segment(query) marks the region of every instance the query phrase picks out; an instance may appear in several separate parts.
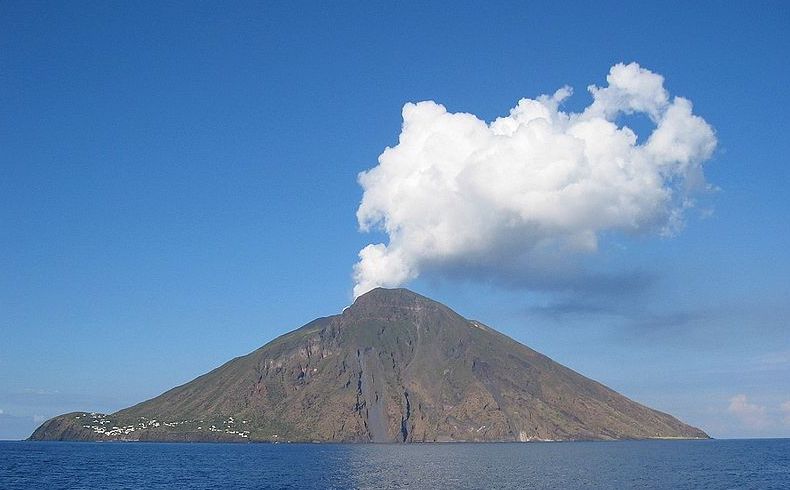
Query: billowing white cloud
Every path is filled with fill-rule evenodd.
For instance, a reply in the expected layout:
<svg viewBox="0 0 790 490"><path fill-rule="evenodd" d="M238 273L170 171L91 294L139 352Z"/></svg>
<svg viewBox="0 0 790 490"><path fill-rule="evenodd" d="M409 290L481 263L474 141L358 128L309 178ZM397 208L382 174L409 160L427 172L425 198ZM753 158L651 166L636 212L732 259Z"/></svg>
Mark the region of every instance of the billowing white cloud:
<svg viewBox="0 0 790 490"><path fill-rule="evenodd" d="M730 403L727 411L734 415L745 425L754 429L763 429L770 425L770 420L767 413L766 407L749 402L745 394L739 394L730 399Z"/></svg>
<svg viewBox="0 0 790 490"><path fill-rule="evenodd" d="M704 184L702 166L716 148L714 130L701 118L693 114L690 100L670 96L663 84L663 77L633 63L612 66L605 87L588 86L594 101L580 113L563 112L559 107L573 92L568 86L534 99L521 99L508 115L487 123L472 114L448 112L444 106L431 101L407 104L402 108L403 124L398 144L380 154L377 166L358 175L364 194L356 215L362 232L380 228L388 235L388 243L371 244L362 249L354 269L355 297L377 286L394 287L417 277L424 271L463 271L466 275L496 277L501 272L531 274L547 270L571 256L596 251L601 232L616 230L632 233L674 234L681 226L684 208L691 206L690 193ZM620 122L623 114L644 114L653 124L652 132L641 142L634 131Z"/></svg>

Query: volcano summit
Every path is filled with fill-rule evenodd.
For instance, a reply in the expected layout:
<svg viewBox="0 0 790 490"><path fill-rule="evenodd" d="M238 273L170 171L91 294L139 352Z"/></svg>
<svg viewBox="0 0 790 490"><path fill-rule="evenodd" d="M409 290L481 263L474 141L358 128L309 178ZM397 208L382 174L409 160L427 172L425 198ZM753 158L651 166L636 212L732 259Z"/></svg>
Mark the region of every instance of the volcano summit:
<svg viewBox="0 0 790 490"><path fill-rule="evenodd" d="M600 384L581 375L477 321L465 319L446 306L407 290L378 288L363 295L339 315L320 318L210 372L147 401L109 415L83 412L68 413L46 421L31 436L31 440L237 441L398 442L580 440L672 438L708 438L705 433L670 416L637 403Z"/></svg>

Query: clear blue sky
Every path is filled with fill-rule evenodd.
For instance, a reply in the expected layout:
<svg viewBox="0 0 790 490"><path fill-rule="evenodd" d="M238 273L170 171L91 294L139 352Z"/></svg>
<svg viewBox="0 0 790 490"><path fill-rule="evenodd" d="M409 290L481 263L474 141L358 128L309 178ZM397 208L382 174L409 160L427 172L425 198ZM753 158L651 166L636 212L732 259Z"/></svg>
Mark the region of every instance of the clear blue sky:
<svg viewBox="0 0 790 490"><path fill-rule="evenodd" d="M355 213L363 195L356 174L375 166L383 148L397 144L403 103L433 99L455 112L470 112L487 121L505 114L522 97L535 97L569 84L576 91L567 104L574 110L590 104L587 84L603 85L612 64L633 61L663 76L669 92L692 99L695 112L715 128L719 147L705 166L707 180L720 190L703 198L712 215L688 214L685 229L675 237L606 235L588 268L638 280L602 291L553 292L423 275L407 286L495 327L545 354L646 404L671 413L717 437L790 436L790 212L787 121L790 8L786 2L682 2L651 6L632 4L441 2L346 3L2 2L0 12L0 438L25 438L42 419L71 410L113 411L161 393L314 318L338 312L352 300L351 269L362 246L385 237L358 232Z"/></svg>

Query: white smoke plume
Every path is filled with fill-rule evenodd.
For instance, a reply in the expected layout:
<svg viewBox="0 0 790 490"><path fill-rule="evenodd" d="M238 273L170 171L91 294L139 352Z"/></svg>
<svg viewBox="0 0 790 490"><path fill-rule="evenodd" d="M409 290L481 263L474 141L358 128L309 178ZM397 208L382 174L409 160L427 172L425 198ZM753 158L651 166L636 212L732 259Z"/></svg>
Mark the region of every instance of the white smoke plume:
<svg viewBox="0 0 790 490"><path fill-rule="evenodd" d="M593 102L580 113L562 112L561 103L573 93L569 86L535 99L522 98L508 115L487 123L472 114L448 112L445 107L432 101L405 104L402 111L403 125L398 144L380 154L377 166L358 175L364 194L356 216L361 230L382 229L388 236L389 242L366 245L359 253L360 260L354 267L355 297L377 286L395 287L415 278L425 271L465 270L472 276L483 273L496 277L496 271L533 273L572 256L596 251L600 233L615 230L631 233L673 234L682 226L684 209L691 205L690 192L705 184L701 165L711 156L717 144L713 129L703 119L693 114L690 100L668 95L662 76L633 63L613 65L607 77L607 87L588 86ZM629 114L644 114L652 123L652 132L640 142L635 132L617 120Z"/></svg>

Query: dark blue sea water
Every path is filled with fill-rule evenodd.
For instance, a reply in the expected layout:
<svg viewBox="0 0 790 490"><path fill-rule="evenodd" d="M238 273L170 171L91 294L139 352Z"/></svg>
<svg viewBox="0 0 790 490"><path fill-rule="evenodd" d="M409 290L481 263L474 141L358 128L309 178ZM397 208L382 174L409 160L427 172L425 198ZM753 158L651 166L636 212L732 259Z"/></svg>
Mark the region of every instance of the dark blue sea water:
<svg viewBox="0 0 790 490"><path fill-rule="evenodd" d="M87 489L189 488L204 489L227 488L560 488L743 488L766 489L790 488L790 439L768 440L573 442L569 443L374 445L244 444L74 443L46 442L0 442L0 489Z"/></svg>

